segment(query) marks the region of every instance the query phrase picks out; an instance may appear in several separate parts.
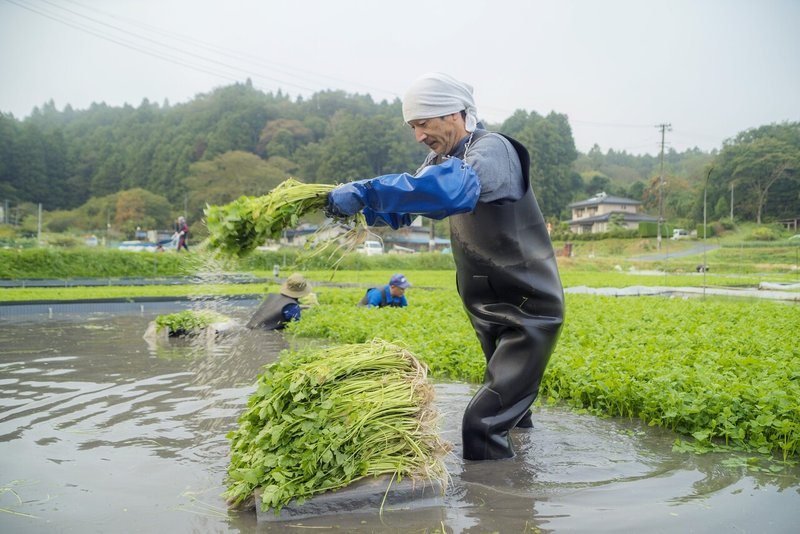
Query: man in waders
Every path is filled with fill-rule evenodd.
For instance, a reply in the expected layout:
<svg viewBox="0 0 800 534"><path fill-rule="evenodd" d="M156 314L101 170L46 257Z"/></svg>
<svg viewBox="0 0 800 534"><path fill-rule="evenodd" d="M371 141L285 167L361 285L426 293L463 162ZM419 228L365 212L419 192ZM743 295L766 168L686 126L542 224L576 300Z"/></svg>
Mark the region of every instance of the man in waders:
<svg viewBox="0 0 800 534"><path fill-rule="evenodd" d="M552 245L529 179L530 156L524 146L510 137L478 128L477 111L470 86L440 72L422 76L411 85L403 99L403 119L413 130L417 141L425 144L432 150L414 176L407 173L386 175L344 184L330 192L326 212L331 217L346 217L362 211L370 225L389 225L394 228L410 224L412 214L438 219L449 217L458 291L486 358L485 380L466 408L462 422L463 456L469 460L503 459L514 456L508 433L515 427L532 427L530 408L537 395L546 365L557 341L564 315L563 293Z"/></svg>
<svg viewBox="0 0 800 534"><path fill-rule="evenodd" d="M252 329L280 330L284 328L291 321L301 320L301 306L298 299L310 294L312 289L303 276L298 273L294 273L285 280L280 289L280 294L270 293L247 323L246 327Z"/></svg>

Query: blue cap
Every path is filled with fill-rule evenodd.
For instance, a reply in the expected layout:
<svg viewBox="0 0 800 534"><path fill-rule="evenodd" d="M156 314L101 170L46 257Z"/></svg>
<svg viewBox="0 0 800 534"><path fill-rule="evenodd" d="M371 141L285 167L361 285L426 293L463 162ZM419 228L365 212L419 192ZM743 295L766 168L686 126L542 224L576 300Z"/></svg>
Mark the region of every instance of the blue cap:
<svg viewBox="0 0 800 534"><path fill-rule="evenodd" d="M403 274L398 273L392 276L389 282L389 285L399 287L405 289L412 286L411 285Z"/></svg>

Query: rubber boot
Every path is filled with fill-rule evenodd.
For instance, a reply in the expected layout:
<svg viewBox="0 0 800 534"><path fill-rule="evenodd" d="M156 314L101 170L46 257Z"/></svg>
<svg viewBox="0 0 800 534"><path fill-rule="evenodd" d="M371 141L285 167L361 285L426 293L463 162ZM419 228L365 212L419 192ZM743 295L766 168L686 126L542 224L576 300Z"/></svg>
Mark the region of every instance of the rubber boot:
<svg viewBox="0 0 800 534"><path fill-rule="evenodd" d="M525 429L529 429L533 428L532 415L530 408L517 423L514 428Z"/></svg>
<svg viewBox="0 0 800 534"><path fill-rule="evenodd" d="M462 424L462 434L465 459L478 460L509 458L515 454L508 439L508 432L520 423L527 424L526 417L530 412L530 408L538 393L539 386L552 348L555 335L541 328L497 329L473 320L484 349L491 348L491 334L495 335L494 351L487 363L484 384L478 391L466 408Z"/></svg>
<svg viewBox="0 0 800 534"><path fill-rule="evenodd" d="M482 386L469 403L465 411L462 425L463 457L467 460L492 460L510 458L514 456L514 452L508 436L508 430L514 426L514 421L509 419L511 412L503 407L499 394L486 386Z"/></svg>

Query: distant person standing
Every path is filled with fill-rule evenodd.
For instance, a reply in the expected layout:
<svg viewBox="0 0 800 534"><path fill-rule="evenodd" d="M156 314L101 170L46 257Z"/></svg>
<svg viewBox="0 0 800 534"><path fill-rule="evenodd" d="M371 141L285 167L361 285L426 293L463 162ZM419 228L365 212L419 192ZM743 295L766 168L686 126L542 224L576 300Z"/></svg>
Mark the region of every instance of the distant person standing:
<svg viewBox="0 0 800 534"><path fill-rule="evenodd" d="M178 217L176 228L177 240L177 252L180 252L183 247L188 253L188 240L189 228L184 217Z"/></svg>
<svg viewBox="0 0 800 534"><path fill-rule="evenodd" d="M359 303L359 306L376 307L406 307L408 304L405 294L405 290L412 286L403 274L398 273L392 276L387 285L368 289L366 293Z"/></svg>

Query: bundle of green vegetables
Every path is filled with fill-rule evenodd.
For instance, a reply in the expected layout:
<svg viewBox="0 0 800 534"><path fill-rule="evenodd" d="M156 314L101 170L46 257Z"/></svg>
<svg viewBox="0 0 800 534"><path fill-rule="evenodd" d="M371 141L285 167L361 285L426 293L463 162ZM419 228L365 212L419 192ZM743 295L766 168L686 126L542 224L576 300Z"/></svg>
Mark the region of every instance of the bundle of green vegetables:
<svg viewBox="0 0 800 534"><path fill-rule="evenodd" d="M427 369L409 352L396 345L377 339L369 343L347 345L282 354L278 361L266 367L258 377L256 392L249 398L247 410L239 417L239 428L226 435L231 441L231 460L228 470L228 486L224 495L232 506L244 502L260 486L262 510L274 509L276 513L293 499L299 504L315 494L344 487L363 477L385 475L440 482L443 488L447 475L442 458L451 448L436 432L436 412L432 404L433 388L427 381Z"/></svg>
<svg viewBox="0 0 800 534"><path fill-rule="evenodd" d="M158 316L155 321L157 331L160 332L166 329L169 336L183 336L196 334L213 323L218 322L223 322L229 320L226 316L210 310L184 310L184 311Z"/></svg>
<svg viewBox="0 0 800 534"><path fill-rule="evenodd" d="M321 212L326 207L327 194L336 186L329 184L305 184L290 177L267 194L259 197L244 196L224 206L207 206L205 210L206 222L209 232L209 246L229 255L244 256L269 239L278 240L285 229L296 227L304 214L317 211ZM364 228L363 215L358 214L351 220Z"/></svg>

